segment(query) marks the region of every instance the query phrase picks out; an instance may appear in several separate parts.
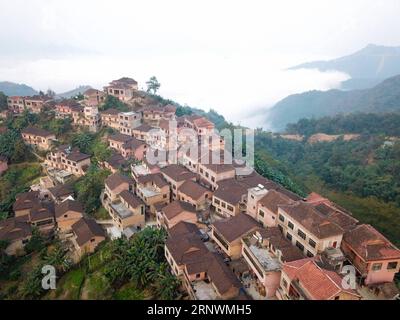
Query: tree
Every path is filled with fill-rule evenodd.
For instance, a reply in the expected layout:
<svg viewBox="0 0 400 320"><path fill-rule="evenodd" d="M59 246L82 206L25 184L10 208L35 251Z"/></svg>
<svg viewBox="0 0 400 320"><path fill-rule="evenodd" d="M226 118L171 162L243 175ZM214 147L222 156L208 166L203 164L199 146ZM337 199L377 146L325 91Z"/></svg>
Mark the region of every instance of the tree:
<svg viewBox="0 0 400 320"><path fill-rule="evenodd" d="M53 90L49 88L46 93L47 96L51 98L53 98L57 95L56 94Z"/></svg>
<svg viewBox="0 0 400 320"><path fill-rule="evenodd" d="M30 253L33 252L39 252L45 248L45 240L43 236L42 236L40 232L37 228L33 228L32 233L32 235L25 247L26 252Z"/></svg>
<svg viewBox="0 0 400 320"><path fill-rule="evenodd" d="M93 165L89 169L86 175L84 176L74 185L78 200L81 201L87 213L92 214L99 208L101 204L100 200L100 196L104 186L104 182L107 177L111 173L107 170L103 170Z"/></svg>
<svg viewBox="0 0 400 320"><path fill-rule="evenodd" d="M17 131L13 130L9 130L5 133L0 135L0 154L10 160L14 163L22 162L29 158L30 153L28 149L22 140L21 136Z"/></svg>
<svg viewBox="0 0 400 320"><path fill-rule="evenodd" d="M154 76L153 76L146 82L147 88L147 92L155 95L159 89L161 85L158 81L156 77Z"/></svg>
<svg viewBox="0 0 400 320"><path fill-rule="evenodd" d="M7 96L2 92L0 92L0 110L6 110L8 107L7 100Z"/></svg>
<svg viewBox="0 0 400 320"><path fill-rule="evenodd" d="M103 110L111 109L111 108L119 110L122 112L130 111L127 105L114 96L108 95L105 100L101 107L98 109Z"/></svg>
<svg viewBox="0 0 400 320"><path fill-rule="evenodd" d="M87 132L82 132L84 133L79 133L75 134L72 140L72 145L79 148L81 152L89 154L91 149L91 146L94 140L94 135Z"/></svg>

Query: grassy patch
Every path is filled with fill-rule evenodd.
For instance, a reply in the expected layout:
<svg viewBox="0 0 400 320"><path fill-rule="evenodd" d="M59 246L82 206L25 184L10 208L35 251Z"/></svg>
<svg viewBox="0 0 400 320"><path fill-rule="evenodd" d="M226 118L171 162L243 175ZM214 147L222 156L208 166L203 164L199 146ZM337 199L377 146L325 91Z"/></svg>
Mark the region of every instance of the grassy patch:
<svg viewBox="0 0 400 320"><path fill-rule="evenodd" d="M63 277L60 280L55 293L56 298L63 299L72 300L76 300L80 299L82 285L85 279L85 272L82 268L78 268L70 271Z"/></svg>
<svg viewBox="0 0 400 320"><path fill-rule="evenodd" d="M97 220L109 220L110 218L110 216L106 209L104 207L100 207L94 214L94 218Z"/></svg>
<svg viewBox="0 0 400 320"><path fill-rule="evenodd" d="M136 287L133 283L128 283L116 291L113 296L113 299L118 300L141 300L145 299L145 295L144 292L137 288Z"/></svg>

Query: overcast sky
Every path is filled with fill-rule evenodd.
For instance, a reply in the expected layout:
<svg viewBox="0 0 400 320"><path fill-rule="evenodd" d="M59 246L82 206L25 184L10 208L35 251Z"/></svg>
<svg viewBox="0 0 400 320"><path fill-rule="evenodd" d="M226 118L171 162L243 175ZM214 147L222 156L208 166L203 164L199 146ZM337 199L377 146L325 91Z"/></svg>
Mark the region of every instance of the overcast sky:
<svg viewBox="0 0 400 320"><path fill-rule="evenodd" d="M214 108L233 121L251 124L242 116L253 113L260 108L268 107L289 94L312 89L327 89L336 87L348 76L337 72L323 73L312 71L283 71L287 67L311 60L332 58L355 52L370 43L400 46L400 0L338 0L214 1L191 1L187 0L149 1L115 0L111 1L87 0L74 1L49 0L11 1L0 0L0 81L7 80L30 85L37 89L51 88L59 92L84 84L100 88L110 80L122 76L134 77L142 86L151 75L156 75L162 85L160 93L177 101L205 109Z"/></svg>

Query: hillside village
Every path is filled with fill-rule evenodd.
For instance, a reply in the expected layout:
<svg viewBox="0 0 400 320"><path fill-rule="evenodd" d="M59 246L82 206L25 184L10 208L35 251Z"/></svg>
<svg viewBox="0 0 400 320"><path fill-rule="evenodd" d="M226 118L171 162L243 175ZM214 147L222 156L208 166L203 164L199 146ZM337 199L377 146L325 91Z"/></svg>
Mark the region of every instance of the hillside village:
<svg viewBox="0 0 400 320"><path fill-rule="evenodd" d="M80 99L58 100L46 95L27 97L7 97L8 110L1 113L3 118L16 119L26 112L34 114L48 113L56 119L70 119L73 130L100 133L110 152L110 157L95 163L91 155L72 145L61 144L57 135L36 126L29 125L20 131L24 142L40 160L43 174L28 192L18 193L12 206L13 214L0 222L0 241L6 242L5 253L10 256L24 256L26 245L38 230L43 237L59 239L68 252L68 256L76 265L86 257L94 254L105 243L121 238L132 239L148 228L164 229L167 235L164 246L165 259L169 266L169 272L179 280L181 297L189 299L331 300L394 299L400 294L394 280L400 269L400 250L372 226L360 223L350 212L318 194L318 189L303 198L253 170L251 174L242 174L243 162L232 160L224 139L217 132L215 124L205 117L195 114L177 116L177 106L170 104L164 105L152 96L138 89L138 83L130 78L125 77L111 82L101 90L88 89ZM77 198L73 185L75 180L87 175L93 165L108 171L99 199L106 214L105 218L94 217ZM207 152L194 155L181 147L186 144L207 147ZM109 95L115 98L126 108L102 108ZM346 286L348 265L355 269L355 287ZM2 157L0 167L2 173L7 171L9 159ZM219 163L210 162L212 155L218 155ZM162 160L155 163L150 155L155 155Z"/></svg>

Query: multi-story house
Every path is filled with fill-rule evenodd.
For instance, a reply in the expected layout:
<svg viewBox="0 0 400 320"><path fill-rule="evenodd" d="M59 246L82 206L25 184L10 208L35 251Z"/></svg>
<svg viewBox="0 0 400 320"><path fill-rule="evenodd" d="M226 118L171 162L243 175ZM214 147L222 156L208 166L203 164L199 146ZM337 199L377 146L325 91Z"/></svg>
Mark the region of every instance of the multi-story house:
<svg viewBox="0 0 400 320"><path fill-rule="evenodd" d="M25 97L24 102L25 100L25 108L31 112L37 114L43 111L46 104L47 103L51 100L51 98L44 96L33 96L31 97Z"/></svg>
<svg viewBox="0 0 400 320"><path fill-rule="evenodd" d="M185 127L190 128L196 131L197 134L201 136L204 135L211 135L214 131L215 127L213 123L206 118L198 115L193 115L191 116L187 116L185 119Z"/></svg>
<svg viewBox="0 0 400 320"><path fill-rule="evenodd" d="M141 125L132 129L131 131L131 135L137 139L143 141L144 141L148 144L151 144L154 138L154 136L158 130L155 128L148 125L144 123L144 124Z"/></svg>
<svg viewBox="0 0 400 320"><path fill-rule="evenodd" d="M4 252L8 255L18 255L23 253L25 245L27 244L32 236L32 227L28 222L23 219L13 217L0 221L0 241L5 241L7 245Z"/></svg>
<svg viewBox="0 0 400 320"><path fill-rule="evenodd" d="M168 183L166 182L161 173L156 173L137 177L136 193L139 197L146 205L146 209L148 209L151 213L155 214L156 210L155 205L158 204L168 204L170 201L170 188Z"/></svg>
<svg viewBox="0 0 400 320"><path fill-rule="evenodd" d="M23 129L21 133L23 139L25 143L29 145L34 146L41 150L48 150L52 145L56 138L55 134L54 134L42 129L34 127L28 127L24 129Z"/></svg>
<svg viewBox="0 0 400 320"><path fill-rule="evenodd" d="M105 208L108 209L109 204L114 201L118 200L118 195L123 191L130 191L130 192L134 191L134 181L127 176L123 175L119 173L114 173L106 178L105 183L105 188L104 193L102 196L102 203Z"/></svg>
<svg viewBox="0 0 400 320"><path fill-rule="evenodd" d="M9 96L7 100L8 109L15 114L17 114L21 113L25 110L25 106L24 97L20 96Z"/></svg>
<svg viewBox="0 0 400 320"><path fill-rule="evenodd" d="M341 226L319 211L311 204L302 201L298 201L288 205L278 205L278 225L286 237L288 239L308 256L312 257L324 251L329 248L340 248L340 247L345 230Z"/></svg>
<svg viewBox="0 0 400 320"><path fill-rule="evenodd" d="M131 157L137 160L143 160L147 150L147 146L146 143L135 138L124 134L117 133L108 137L109 146L121 154L125 158Z"/></svg>
<svg viewBox="0 0 400 320"><path fill-rule="evenodd" d="M111 108L100 112L101 122L103 126L106 126L117 130L119 129L119 125L118 116L120 112L118 109Z"/></svg>
<svg viewBox="0 0 400 320"><path fill-rule="evenodd" d="M278 299L283 300L360 300L360 296L353 290L342 287L343 279L336 272L325 269L319 266L313 258L299 260L285 263L282 268L282 270L280 286L277 292Z"/></svg>
<svg viewBox="0 0 400 320"><path fill-rule="evenodd" d="M73 238L70 238L75 249L76 256L81 257L86 254L93 253L98 245L105 240L105 235L104 231L100 225L93 219L82 218L72 225Z"/></svg>
<svg viewBox="0 0 400 320"><path fill-rule="evenodd" d="M235 179L229 179L218 182L218 189L214 192L212 200L212 205L214 206L216 213L222 216L226 217L235 216L246 212L247 186L241 183Z"/></svg>
<svg viewBox="0 0 400 320"><path fill-rule="evenodd" d="M212 201L212 195L213 195L212 191L208 189L196 182L191 180L187 180L178 187L177 198L178 200L189 203L192 205L198 210L206 209Z"/></svg>
<svg viewBox="0 0 400 320"><path fill-rule="evenodd" d="M118 129L121 134L125 134L127 135L134 136L133 130L141 125L141 115L142 114L131 111L129 112L120 112L118 115Z"/></svg>
<svg viewBox="0 0 400 320"><path fill-rule="evenodd" d="M248 199L248 212L253 211L254 206L256 209L255 219L260 222L263 226L268 227L272 227L277 226L278 222L278 205L287 205L291 204L295 201L290 198L282 192L275 190L270 190L255 203L251 203L259 197L256 196L263 193L259 192L253 188L249 190ZM264 187L262 190L266 190Z"/></svg>
<svg viewBox="0 0 400 320"><path fill-rule="evenodd" d="M186 181L190 180L195 181L196 179L196 174L187 170L186 168L177 164L173 164L163 167L160 171L164 178L171 187L171 195L173 200L176 200L178 197L178 188Z"/></svg>
<svg viewBox="0 0 400 320"><path fill-rule="evenodd" d="M55 105L55 117L58 119L72 118L72 114L74 110L82 111L83 113L83 108L79 103L74 100L62 100L64 101L57 102Z"/></svg>
<svg viewBox="0 0 400 320"><path fill-rule="evenodd" d="M193 224L185 222L180 222L172 228L168 230L169 236L166 242L165 249L165 256L171 268L172 273L181 278L186 289L189 295L192 299L204 300L225 299L232 299L237 297L242 286L237 278L224 262L221 257L216 254L209 251L201 239L201 234L198 228Z"/></svg>
<svg viewBox="0 0 400 320"><path fill-rule="evenodd" d="M157 221L157 225L166 229L172 228L177 224L182 221L192 223L197 223L197 217L196 208L190 204L176 200L168 204L161 209L156 215Z"/></svg>
<svg viewBox="0 0 400 320"><path fill-rule="evenodd" d="M59 170L63 170L67 172L71 173L76 176L80 176L84 175L86 171L89 167L91 163L90 159L90 155L85 154L80 152L77 148L72 148L67 145L63 145L49 152L46 157L45 164L47 168L51 168Z"/></svg>
<svg viewBox="0 0 400 320"><path fill-rule="evenodd" d="M117 199L113 201L108 204L108 211L110 215L114 222L114 225L122 232L127 228L135 228L136 230L140 230L144 227L145 223L145 204L135 195L131 192L127 190L123 190L117 195Z"/></svg>
<svg viewBox="0 0 400 320"><path fill-rule="evenodd" d="M55 214L57 225L57 230L62 233L72 233L72 225L79 221L84 215L84 210L83 206L80 202L68 199L55 206Z"/></svg>
<svg viewBox="0 0 400 320"><path fill-rule="evenodd" d="M115 97L122 101L126 102L132 99L133 98L135 93L138 89L138 82L133 79L125 77L115 80L111 81L108 86L104 87L104 90L107 94Z"/></svg>
<svg viewBox="0 0 400 320"><path fill-rule="evenodd" d="M280 231L277 227L273 227L266 229L259 229L249 233L246 237L242 238L242 256L251 270L251 274L256 281L256 288L261 296L269 298L275 297L278 288L280 284L282 264L288 262L299 260L304 258L302 252L289 241L285 239Z"/></svg>
<svg viewBox="0 0 400 320"><path fill-rule="evenodd" d="M341 248L346 257L356 269L359 276L365 285L369 285L385 283L393 281L395 274L399 272L400 266L400 250L374 228L370 225L359 225L354 229L346 232L342 242Z"/></svg>
<svg viewBox="0 0 400 320"><path fill-rule="evenodd" d="M215 242L226 255L232 259L238 259L241 257L242 249L242 239L252 232L258 230L262 229L262 226L256 221L248 215L244 214L240 214L225 220L221 220L217 221L212 224L212 238Z"/></svg>
<svg viewBox="0 0 400 320"><path fill-rule="evenodd" d="M93 88L86 90L83 95L84 97L84 104L88 106L98 106L104 102L106 97L105 93L96 89L91 89Z"/></svg>
<svg viewBox="0 0 400 320"><path fill-rule="evenodd" d="M172 105L168 105L164 107L154 106L150 106L143 108L140 110L143 116L143 122L151 126L158 127L160 123L161 120L173 120L175 117L176 107Z"/></svg>

